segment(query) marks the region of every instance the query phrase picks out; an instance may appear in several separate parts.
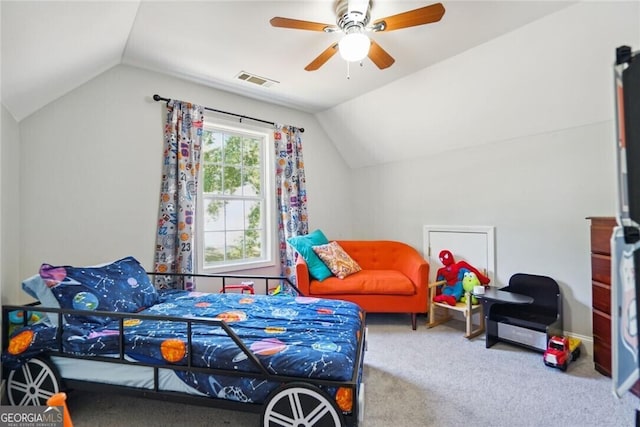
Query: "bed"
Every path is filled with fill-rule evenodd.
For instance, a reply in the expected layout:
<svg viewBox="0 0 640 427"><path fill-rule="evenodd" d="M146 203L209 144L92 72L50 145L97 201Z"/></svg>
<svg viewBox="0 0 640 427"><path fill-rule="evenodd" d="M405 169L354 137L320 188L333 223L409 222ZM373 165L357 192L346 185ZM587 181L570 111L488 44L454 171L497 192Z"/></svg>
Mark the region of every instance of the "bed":
<svg viewBox="0 0 640 427"><path fill-rule="evenodd" d="M265 294L241 293L205 293L171 289L159 290L152 283L152 273L146 273L135 259L128 257L103 266L81 267L43 265L38 274L23 282L23 289L39 301L27 306L3 305L3 340L2 359L7 398L12 405L45 405L48 398L59 391L108 391L174 401L260 413L262 426L288 425L355 426L362 421L364 394L362 375L366 335L364 310L351 302L284 294L268 296L269 280L283 283L287 280L279 277L196 275L198 280L220 278L224 290L229 280L265 280ZM23 320L19 324L9 321L17 316Z"/></svg>

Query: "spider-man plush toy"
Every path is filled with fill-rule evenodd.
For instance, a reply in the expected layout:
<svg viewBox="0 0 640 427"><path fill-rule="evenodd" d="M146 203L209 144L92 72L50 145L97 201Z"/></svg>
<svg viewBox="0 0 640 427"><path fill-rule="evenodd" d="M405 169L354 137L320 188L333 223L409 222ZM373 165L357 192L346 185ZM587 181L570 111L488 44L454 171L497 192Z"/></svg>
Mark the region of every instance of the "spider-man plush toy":
<svg viewBox="0 0 640 427"><path fill-rule="evenodd" d="M463 291L462 280L464 276L464 271L474 272L482 285L487 285L490 281L490 279L465 261L461 261L455 262L453 255L449 250L442 250L439 255L439 259L443 265L437 272L436 281L446 280L446 284L442 288L439 295L434 296L434 301L439 302L445 302L450 305L455 306L456 302L461 298Z"/></svg>

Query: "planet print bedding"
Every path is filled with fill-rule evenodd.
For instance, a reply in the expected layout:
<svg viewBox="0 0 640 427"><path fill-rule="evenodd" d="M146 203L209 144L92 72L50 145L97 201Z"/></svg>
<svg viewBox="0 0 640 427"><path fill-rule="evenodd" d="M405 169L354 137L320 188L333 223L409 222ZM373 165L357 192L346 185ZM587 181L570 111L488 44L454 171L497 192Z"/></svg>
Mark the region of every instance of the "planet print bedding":
<svg viewBox="0 0 640 427"><path fill-rule="evenodd" d="M148 366L174 367L177 376L188 386L207 396L249 403L263 403L280 382L272 379L278 376L331 381L349 381L358 376L360 339L363 329L364 313L357 305L345 301L303 297L236 294L222 294L170 290L158 292L158 302L138 313L111 313L108 322L63 322L62 326L55 326L46 321L22 327L13 331L2 354L3 366L15 370L28 360L45 352L86 358L92 356L116 357ZM329 395L335 396L338 386L320 385ZM87 312L77 311L78 316L83 317ZM91 316L101 316L95 310ZM213 376L208 369L215 369Z"/></svg>

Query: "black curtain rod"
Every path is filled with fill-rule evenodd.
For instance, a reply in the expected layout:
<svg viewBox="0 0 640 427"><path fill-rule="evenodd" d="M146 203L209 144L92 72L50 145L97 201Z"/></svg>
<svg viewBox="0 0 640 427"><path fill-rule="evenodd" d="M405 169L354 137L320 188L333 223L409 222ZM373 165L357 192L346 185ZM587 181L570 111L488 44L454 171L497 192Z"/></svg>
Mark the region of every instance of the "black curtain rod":
<svg viewBox="0 0 640 427"><path fill-rule="evenodd" d="M273 125L276 123L268 121L243 115L238 114L224 111L211 108L205 106L204 109L208 111L229 115L240 118L240 122L242 119L246 119L263 123ZM156 101L164 101L168 103L172 99L162 97L154 93L153 98ZM304 133L304 128L298 128L301 133Z"/></svg>

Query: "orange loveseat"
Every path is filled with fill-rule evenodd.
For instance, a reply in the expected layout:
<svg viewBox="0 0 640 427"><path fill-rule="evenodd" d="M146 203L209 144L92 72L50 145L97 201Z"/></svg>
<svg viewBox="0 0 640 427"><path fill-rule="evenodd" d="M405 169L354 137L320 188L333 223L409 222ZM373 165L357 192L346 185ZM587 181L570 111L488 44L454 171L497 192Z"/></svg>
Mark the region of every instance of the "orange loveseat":
<svg viewBox="0 0 640 427"><path fill-rule="evenodd" d="M369 241L339 240L338 243L350 257L363 269L342 279L332 276L322 281L311 279L306 262L301 255L296 258L296 276L297 286L305 296L347 300L357 304L367 312L384 313L411 313L412 329L416 330L416 314L428 312L428 303L427 299L428 289L429 264L414 248L404 243L392 241Z"/></svg>

